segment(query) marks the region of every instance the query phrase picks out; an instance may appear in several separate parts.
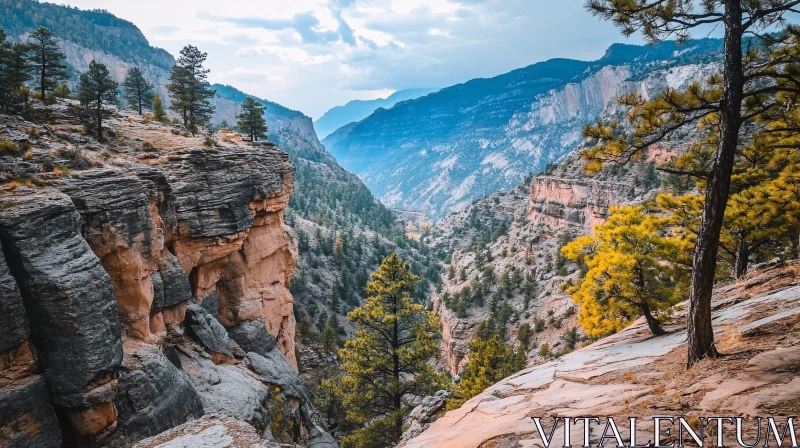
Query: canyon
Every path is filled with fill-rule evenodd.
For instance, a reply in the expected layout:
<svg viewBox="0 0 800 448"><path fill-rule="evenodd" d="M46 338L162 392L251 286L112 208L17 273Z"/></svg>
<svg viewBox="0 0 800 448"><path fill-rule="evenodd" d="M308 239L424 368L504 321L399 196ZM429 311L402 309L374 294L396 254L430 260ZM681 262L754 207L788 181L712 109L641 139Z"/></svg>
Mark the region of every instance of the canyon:
<svg viewBox="0 0 800 448"><path fill-rule="evenodd" d="M716 69L721 41L713 39L692 40L681 46L670 41L648 46L614 44L600 60L588 62L562 59L545 61L488 79L476 79L377 111L361 121L344 126L323 139L323 143L343 167L358 175L381 201L392 207L424 213L436 220L467 207L474 200L501 190L515 188L525 175L541 173L550 165L558 165L582 140L582 126L602 118L622 116L625 111L615 101L619 95L635 92L648 99L668 87L681 90Z"/></svg>
<svg viewBox="0 0 800 448"><path fill-rule="evenodd" d="M3 312L0 397L0 444L18 446L96 445L124 446L208 413L219 412L269 432L269 401L286 409L284 426L271 426L277 439L305 440L325 447L336 443L315 421L313 406L296 371L293 300L288 288L297 260L297 241L282 218L295 183L295 168L288 155L270 142L246 144L232 134L218 134L215 147L204 146L203 138L121 111L108 122L113 141L103 146L86 137L61 105L40 112L49 114L51 124L41 125L4 115L0 128L0 138L27 150L25 158L6 155L1 160L6 178L0 210L0 240L3 252L2 274ZM47 163L64 168L60 171L40 170Z"/></svg>

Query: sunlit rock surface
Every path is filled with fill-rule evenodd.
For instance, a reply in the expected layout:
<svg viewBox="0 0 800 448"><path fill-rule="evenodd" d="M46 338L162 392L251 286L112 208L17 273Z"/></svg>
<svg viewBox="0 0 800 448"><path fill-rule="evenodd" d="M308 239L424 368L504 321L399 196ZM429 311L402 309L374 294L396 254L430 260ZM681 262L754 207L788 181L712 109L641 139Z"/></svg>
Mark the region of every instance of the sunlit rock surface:
<svg viewBox="0 0 800 448"><path fill-rule="evenodd" d="M676 415L700 417L721 415L786 417L799 413L800 383L796 373L800 365L800 263L773 265L755 269L742 280L717 287L712 306L717 344L724 357L701 362L685 371L685 324L681 312L667 328L669 335L653 338L643 320L614 335L551 362L526 369L496 384L438 420L420 435L407 443L406 447L532 447L543 446L531 417L615 416L618 422L626 422L628 416L644 417L638 428L639 440L652 440L652 415ZM582 428L571 432L573 447L582 443ZM755 440L755 424L745 426L745 440ZM592 445L598 443L604 426L596 426L592 432ZM564 446L563 433L560 429L555 436L554 446ZM732 431L726 437L736 437Z"/></svg>

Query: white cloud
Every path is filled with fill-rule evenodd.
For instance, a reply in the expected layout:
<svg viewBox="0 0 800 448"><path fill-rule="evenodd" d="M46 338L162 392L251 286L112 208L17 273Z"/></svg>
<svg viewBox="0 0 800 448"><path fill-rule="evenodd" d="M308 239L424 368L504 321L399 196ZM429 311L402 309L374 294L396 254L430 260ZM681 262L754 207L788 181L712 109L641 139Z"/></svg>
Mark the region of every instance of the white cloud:
<svg viewBox="0 0 800 448"><path fill-rule="evenodd" d="M329 108L354 99L367 99L379 92L425 87L443 87L478 77L493 76L552 57L599 58L607 46L623 39L612 26L593 17L582 9L582 0L555 2L551 0L291 0L229 0L222 4L215 0L196 0L190 3L149 0L67 0L68 4L84 8L103 8L138 25L153 44L177 54L183 45L193 43L207 53L211 80L233 84L249 93L270 99L318 118Z"/></svg>

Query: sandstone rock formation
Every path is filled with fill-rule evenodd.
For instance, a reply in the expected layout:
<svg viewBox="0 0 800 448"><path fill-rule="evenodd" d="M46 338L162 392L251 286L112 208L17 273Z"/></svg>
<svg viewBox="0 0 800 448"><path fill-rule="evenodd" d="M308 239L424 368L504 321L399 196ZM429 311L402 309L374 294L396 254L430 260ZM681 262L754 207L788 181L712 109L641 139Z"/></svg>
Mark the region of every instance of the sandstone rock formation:
<svg viewBox="0 0 800 448"><path fill-rule="evenodd" d="M596 224L603 224L608 215L608 210L610 206L618 205L628 198L632 185L619 182L600 181L591 179L568 179L546 176L536 176L531 183L527 217L529 224L544 224L552 228L562 228L571 225L581 227L585 233L590 233Z"/></svg>
<svg viewBox="0 0 800 448"><path fill-rule="evenodd" d="M419 435L425 430L442 415L444 414L447 400L450 394L447 390L441 390L430 396L424 397L411 412L404 422L404 427L408 428L403 433L400 444L408 441Z"/></svg>
<svg viewBox="0 0 800 448"><path fill-rule="evenodd" d="M282 218L294 185L294 164L271 142L246 145L222 142L215 148L202 147L202 138L126 113L117 113L109 122L112 142L101 146L83 137L61 105L49 110L56 123L44 126L0 115L0 138L30 149L27 156L0 158L6 175L34 177L27 185L15 181L0 190L0 239L5 262L0 267L0 367L0 403L10 403L0 409L0 444L58 446L62 438L67 444L125 446L212 411L230 411L209 395L210 384L237 392L250 409L248 415L235 415L263 427L269 418L263 399L279 392L295 427L294 440L324 440L327 435L315 422L313 408L295 371L293 301L288 289L297 256L296 240ZM225 383L225 374L208 383L216 368L250 377L251 389ZM72 171L49 172L42 166L68 166ZM186 365L201 360L207 363L199 372ZM255 356L261 358L260 369L250 369Z"/></svg>
<svg viewBox="0 0 800 448"><path fill-rule="evenodd" d="M496 384L465 403L461 408L449 412L420 435L407 443L406 447L531 447L543 445L531 417L539 416L551 425L553 416L614 416L618 422L627 422L627 416L641 417L638 440L652 439L652 415L682 415L692 417L727 415L750 417L768 415L784 419L800 412L800 384L796 374L800 361L800 263L794 262L787 265L772 265L753 270L746 278L717 288L712 305L715 331L719 349L727 356L702 362L685 371L685 321L679 313L663 337L652 337L643 319L623 331L554 361L529 368ZM747 421L744 440L755 440L756 426L753 419ZM571 434L572 446L582 445L583 433L579 424ZM604 427L596 424L591 431L591 445L597 444ZM555 433L554 446L564 446L563 431ZM733 438L735 428L727 426L726 438ZM621 427L625 441L629 437Z"/></svg>

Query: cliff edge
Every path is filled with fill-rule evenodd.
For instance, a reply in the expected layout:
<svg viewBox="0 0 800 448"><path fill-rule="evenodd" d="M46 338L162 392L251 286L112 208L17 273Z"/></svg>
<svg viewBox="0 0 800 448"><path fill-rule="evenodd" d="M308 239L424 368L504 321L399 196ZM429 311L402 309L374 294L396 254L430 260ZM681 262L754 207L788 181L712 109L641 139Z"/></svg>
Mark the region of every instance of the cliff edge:
<svg viewBox="0 0 800 448"><path fill-rule="evenodd" d="M0 198L0 311L0 445L23 446L90 446L126 446L213 411L246 422L263 432L271 429L278 440L334 442L315 422L313 407L295 371L293 299L288 289L297 257L297 242L282 218L294 186L295 168L288 155L270 142L249 144L233 133L199 136L125 112L117 112L108 122L110 142L98 145L68 114L66 104L37 109L33 118L0 116L0 140L3 146Z"/></svg>

